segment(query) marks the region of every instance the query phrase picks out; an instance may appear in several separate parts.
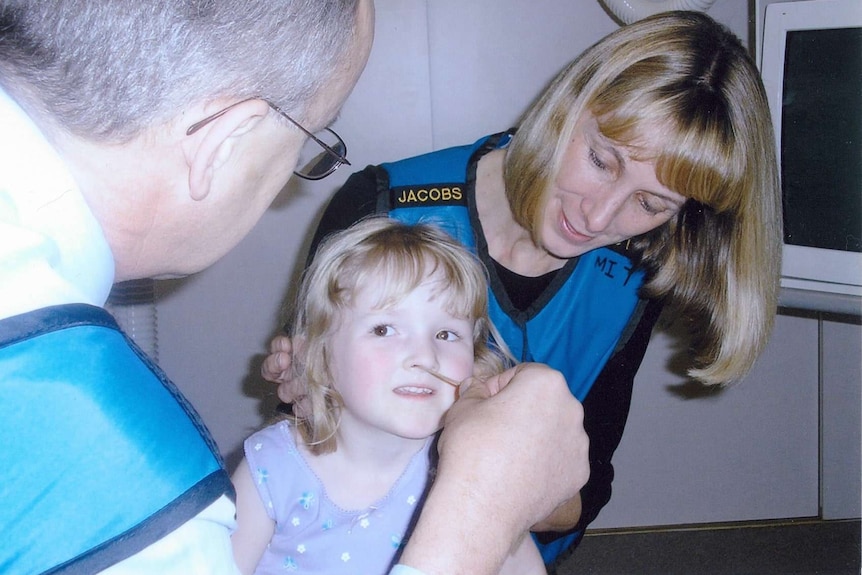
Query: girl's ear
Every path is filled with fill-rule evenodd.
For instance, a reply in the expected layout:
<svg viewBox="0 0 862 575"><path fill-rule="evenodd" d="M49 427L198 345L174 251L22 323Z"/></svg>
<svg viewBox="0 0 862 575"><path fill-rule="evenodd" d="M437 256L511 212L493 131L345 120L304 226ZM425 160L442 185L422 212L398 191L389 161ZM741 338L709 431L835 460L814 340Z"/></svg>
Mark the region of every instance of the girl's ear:
<svg viewBox="0 0 862 575"><path fill-rule="evenodd" d="M192 199L198 201L205 199L211 191L215 180L226 167L235 151L237 144L269 113L269 106L264 100L252 99L231 106L222 114L205 125L193 137L197 138L196 143L185 151L189 170L189 192Z"/></svg>

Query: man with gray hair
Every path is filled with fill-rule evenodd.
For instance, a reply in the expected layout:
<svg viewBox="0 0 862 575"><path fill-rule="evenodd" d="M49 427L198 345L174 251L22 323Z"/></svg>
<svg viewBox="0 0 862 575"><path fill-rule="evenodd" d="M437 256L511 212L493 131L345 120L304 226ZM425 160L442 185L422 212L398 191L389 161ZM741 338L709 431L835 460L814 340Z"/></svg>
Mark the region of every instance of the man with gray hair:
<svg viewBox="0 0 862 575"><path fill-rule="evenodd" d="M150 277L174 277L201 271L230 250L253 226L292 174L322 178L346 161L343 146L314 139L336 115L366 63L373 34L372 0L39 0L0 0L0 423L2 479L0 483L0 571L7 573L236 573L228 540L235 521L232 488L213 440L195 412L167 377L119 329L102 307L113 282ZM430 573L491 573L526 529L583 486L587 443L579 413L558 373L533 365L487 384L473 386L452 412L441 442L440 473L402 562ZM302 146L324 146L316 164L296 167ZM572 453L554 453L539 438L562 433ZM532 486L552 475L560 478L539 494ZM451 521L467 496L473 513ZM480 552L464 552L466 540L475 541Z"/></svg>

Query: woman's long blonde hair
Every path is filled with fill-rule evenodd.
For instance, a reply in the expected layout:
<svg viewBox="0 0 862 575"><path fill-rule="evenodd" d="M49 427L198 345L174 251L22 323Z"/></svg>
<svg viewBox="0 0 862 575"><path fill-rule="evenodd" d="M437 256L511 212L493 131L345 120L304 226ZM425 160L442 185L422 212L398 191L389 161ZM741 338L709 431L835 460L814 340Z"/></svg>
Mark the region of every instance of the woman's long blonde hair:
<svg viewBox="0 0 862 575"><path fill-rule="evenodd" d="M659 182L688 199L678 215L666 224L633 240L648 275L644 296L663 297L706 319L709 327L695 343L699 354L690 375L706 383L722 383L740 379L750 368L768 340L777 307L782 236L778 172L770 114L759 73L744 47L731 32L704 14L693 12L667 12L624 26L587 50L556 77L523 118L508 152L505 173L508 200L517 221L535 236L547 189L556 176L574 126L583 113L593 114L603 135L621 145L636 148L639 142L657 142L658 150L642 150L645 159L654 162Z"/></svg>
<svg viewBox="0 0 862 575"><path fill-rule="evenodd" d="M487 274L479 260L459 243L437 227L423 224L407 225L385 217L376 216L361 220L349 228L328 237L321 243L311 264L305 272L297 300L292 331L295 346L292 365L294 376L303 386L303 392L310 400L310 415L305 418L293 418L302 436L314 454L322 454L336 450L335 437L342 401L333 384L329 363L331 334L338 329L341 313L352 305L354 294L372 278L384 288L377 295L377 305L384 307L398 302L433 274L443 279L439 294L450 313L473 321L474 375L481 378L498 373L504 368L505 348L499 350L490 346L489 339L492 329L488 315Z"/></svg>

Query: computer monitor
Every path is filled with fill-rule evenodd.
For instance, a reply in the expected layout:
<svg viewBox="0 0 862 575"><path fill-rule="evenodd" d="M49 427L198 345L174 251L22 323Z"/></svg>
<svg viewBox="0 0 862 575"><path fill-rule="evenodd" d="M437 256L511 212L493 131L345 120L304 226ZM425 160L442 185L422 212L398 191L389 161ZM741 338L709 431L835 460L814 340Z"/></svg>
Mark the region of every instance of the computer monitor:
<svg viewBox="0 0 862 575"><path fill-rule="evenodd" d="M782 287L862 296L862 0L805 0L770 4L765 6L758 59L773 119L781 172L785 235L782 270Z"/></svg>

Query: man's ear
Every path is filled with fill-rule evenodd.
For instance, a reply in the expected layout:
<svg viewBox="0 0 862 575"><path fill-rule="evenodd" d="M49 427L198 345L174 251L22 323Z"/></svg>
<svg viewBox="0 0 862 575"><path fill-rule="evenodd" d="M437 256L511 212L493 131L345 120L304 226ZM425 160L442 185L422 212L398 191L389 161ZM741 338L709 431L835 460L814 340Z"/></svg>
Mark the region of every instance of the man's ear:
<svg viewBox="0 0 862 575"><path fill-rule="evenodd" d="M189 169L189 192L192 199L198 201L203 200L210 192L218 172L229 160L241 138L252 130L268 113L269 105L261 99L253 99L232 106L221 115L210 122L196 134L197 142L186 148L186 156Z"/></svg>

